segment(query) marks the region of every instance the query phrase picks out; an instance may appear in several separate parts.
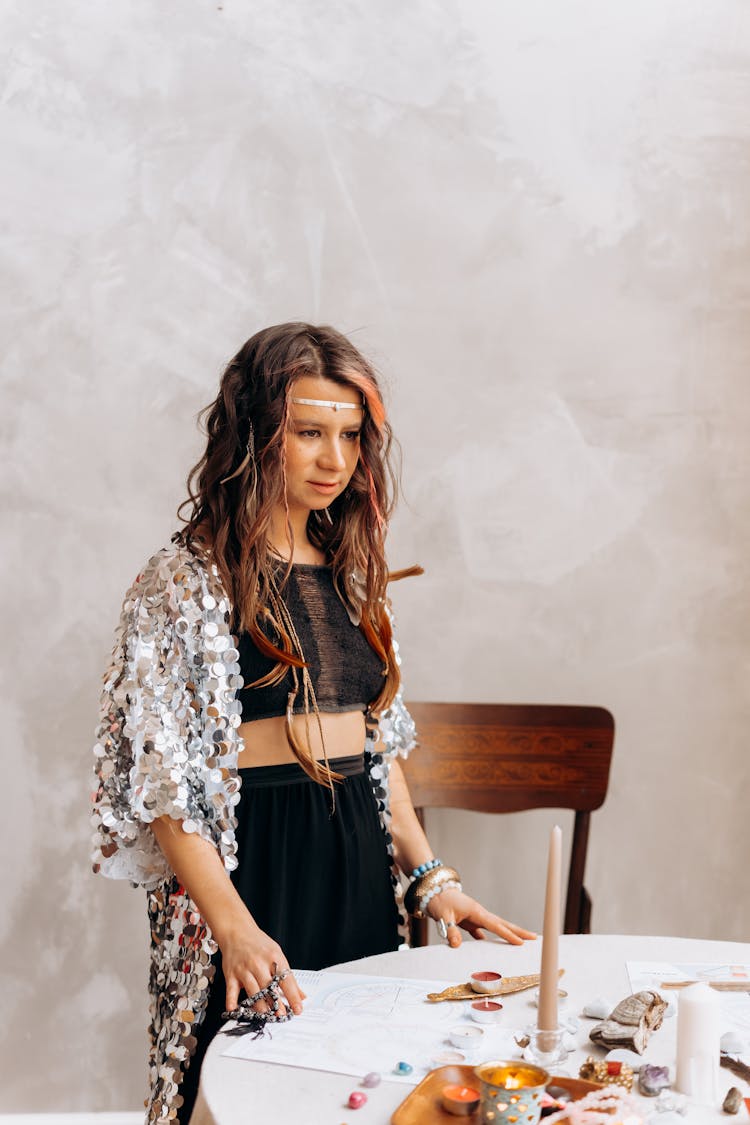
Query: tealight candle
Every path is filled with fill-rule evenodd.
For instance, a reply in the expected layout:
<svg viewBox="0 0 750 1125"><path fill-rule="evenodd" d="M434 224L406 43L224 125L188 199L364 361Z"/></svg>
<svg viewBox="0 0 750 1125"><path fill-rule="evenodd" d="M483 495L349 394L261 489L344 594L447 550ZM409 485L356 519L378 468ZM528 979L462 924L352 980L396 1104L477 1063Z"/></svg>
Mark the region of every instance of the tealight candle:
<svg viewBox="0 0 750 1125"><path fill-rule="evenodd" d="M498 1022L501 1018L503 1005L496 1001L485 999L484 1000L472 1002L470 1012L471 1018L477 1022L482 1023L493 1023Z"/></svg>
<svg viewBox="0 0 750 1125"><path fill-rule="evenodd" d="M502 974L490 971L482 971L471 974L470 984L473 991L480 994L491 994L495 993L499 990L502 978Z"/></svg>
<svg viewBox="0 0 750 1125"><path fill-rule="evenodd" d="M441 1094L442 1106L447 1112L456 1116L469 1116L475 1112L479 1104L480 1098L479 1091L471 1087L454 1084L443 1087Z"/></svg>
<svg viewBox="0 0 750 1125"><path fill-rule="evenodd" d="M449 1036L451 1043L455 1046L464 1049L473 1049L477 1047L484 1036L484 1029L470 1025L464 1025L456 1027L450 1031Z"/></svg>

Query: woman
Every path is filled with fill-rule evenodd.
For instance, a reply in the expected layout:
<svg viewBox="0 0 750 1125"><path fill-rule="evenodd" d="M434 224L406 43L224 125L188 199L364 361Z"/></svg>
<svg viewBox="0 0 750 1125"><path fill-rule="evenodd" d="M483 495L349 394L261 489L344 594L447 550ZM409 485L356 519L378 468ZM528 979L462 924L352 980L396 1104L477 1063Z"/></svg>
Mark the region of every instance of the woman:
<svg viewBox="0 0 750 1125"><path fill-rule="evenodd" d="M268 328L250 339L226 368L217 399L207 411L207 451L188 479L190 513L181 532L147 564L126 596L112 665L105 679L97 746L95 869L146 886L151 929L151 1084L148 1121L190 1118L202 1057L226 1010L234 1011L245 993L244 1018L262 1023L302 1012L304 998L289 966L312 969L395 949L406 936L398 873L411 876L406 903L435 917L451 945L461 944L459 925L478 938L484 928L515 944L534 935L489 913L463 892L456 872L435 860L412 807L398 760L414 745L413 726L401 700L399 668L386 599L385 533L395 490L389 459L391 433L373 369L347 339L331 328L292 323Z"/></svg>

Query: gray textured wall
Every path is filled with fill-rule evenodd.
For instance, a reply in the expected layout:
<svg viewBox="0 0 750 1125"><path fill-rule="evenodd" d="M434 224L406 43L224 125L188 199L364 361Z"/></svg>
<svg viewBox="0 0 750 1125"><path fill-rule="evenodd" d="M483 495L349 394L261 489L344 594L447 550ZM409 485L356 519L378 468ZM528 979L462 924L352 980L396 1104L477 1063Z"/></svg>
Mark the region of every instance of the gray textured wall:
<svg viewBox="0 0 750 1125"><path fill-rule="evenodd" d="M428 0L415 3L274 2L7 0L1 5L4 298L3 344L5 670L1 1110L137 1108L143 1083L145 930L140 893L90 877L85 806L96 697L123 591L147 555L169 537L185 474L200 449L193 415L213 394L223 361L257 327L291 317L331 322L352 334L392 379L392 415L404 446L407 496L391 536L393 564L422 561L428 574L395 590L411 697L605 703L616 713L618 734L610 800L595 820L589 869L596 930L747 938L748 652L748 253L750 178L750 8L740 0L632 0L627 4ZM489 903L521 921L540 923L545 814L489 822L448 813L432 819L434 841Z"/></svg>

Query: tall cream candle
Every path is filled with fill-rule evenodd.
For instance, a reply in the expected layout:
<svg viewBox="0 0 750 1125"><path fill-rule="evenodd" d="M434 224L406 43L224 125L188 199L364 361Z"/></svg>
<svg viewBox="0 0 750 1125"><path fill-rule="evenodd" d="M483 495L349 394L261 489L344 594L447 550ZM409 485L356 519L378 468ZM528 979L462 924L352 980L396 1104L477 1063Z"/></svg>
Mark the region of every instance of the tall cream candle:
<svg viewBox="0 0 750 1125"><path fill-rule="evenodd" d="M541 970L537 1025L539 1030L556 1030L558 1026L558 954L561 912L561 855L562 835L560 826L555 826L551 831L549 847L541 961Z"/></svg>

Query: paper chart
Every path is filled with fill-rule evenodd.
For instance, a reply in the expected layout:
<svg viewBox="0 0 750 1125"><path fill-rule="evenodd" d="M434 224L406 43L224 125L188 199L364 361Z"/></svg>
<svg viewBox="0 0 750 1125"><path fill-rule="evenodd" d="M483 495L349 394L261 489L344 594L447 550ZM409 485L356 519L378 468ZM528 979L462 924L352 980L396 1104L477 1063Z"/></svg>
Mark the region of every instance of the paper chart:
<svg viewBox="0 0 750 1125"><path fill-rule="evenodd" d="M659 992L672 1008L676 1010L680 990L664 988L665 983L695 981L741 984L747 983L747 991L718 991L723 1021L723 1029L736 1031L750 1042L750 965L744 964L681 962L636 962L627 961L626 965L632 991L651 990Z"/></svg>
<svg viewBox="0 0 750 1125"><path fill-rule="evenodd" d="M452 1028L473 1023L467 1013L468 1003L428 1003L425 994L444 989L446 981L403 979L345 973L296 971L297 981L307 994L303 1015L283 1024L270 1026L269 1033L259 1040L248 1036L227 1039L222 1055L357 1076L378 1070L384 1079L415 1086L436 1064L434 1060L443 1052L455 1050L448 1037ZM485 1033L476 1059L464 1052L469 1065L483 1057L503 1057L516 1048L513 1029L497 1025L483 1025ZM394 1067L403 1059L414 1067L410 1075L393 1074Z"/></svg>

